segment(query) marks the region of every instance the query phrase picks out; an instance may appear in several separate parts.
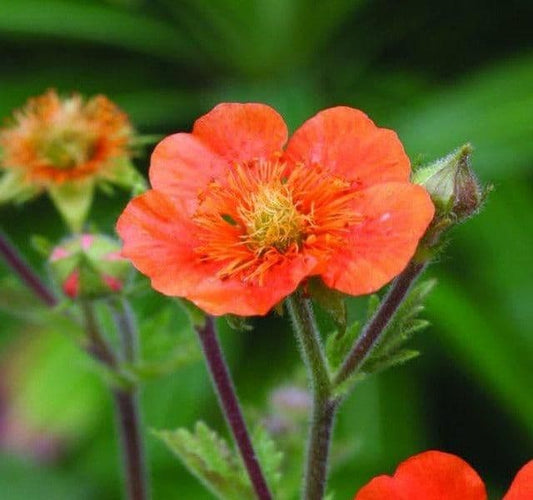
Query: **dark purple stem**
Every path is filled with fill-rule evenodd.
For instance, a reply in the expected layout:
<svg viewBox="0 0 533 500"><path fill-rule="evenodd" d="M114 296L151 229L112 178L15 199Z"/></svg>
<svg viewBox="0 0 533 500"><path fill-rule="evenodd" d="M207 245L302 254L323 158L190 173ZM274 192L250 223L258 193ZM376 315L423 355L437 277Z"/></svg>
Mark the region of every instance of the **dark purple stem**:
<svg viewBox="0 0 533 500"><path fill-rule="evenodd" d="M11 244L4 233L0 230L0 253L11 268L19 277L35 294L38 298L48 306L53 307L57 305L58 300L41 279L33 270L20 254L16 248Z"/></svg>
<svg viewBox="0 0 533 500"><path fill-rule="evenodd" d="M148 498L147 473L143 452L144 448L141 433L141 420L139 412L138 393L133 387L131 390L125 389L117 390L113 392L115 403L117 420L119 431L124 463L125 484L128 500L145 500Z"/></svg>
<svg viewBox="0 0 533 500"><path fill-rule="evenodd" d="M261 500L271 500L272 497L253 448L226 363L216 333L212 316L207 316L204 326L195 326L208 367L229 427L230 427L257 496Z"/></svg>
<svg viewBox="0 0 533 500"><path fill-rule="evenodd" d="M355 343L333 380L335 385L339 385L351 376L362 364L380 340L381 335L384 331L405 298L410 288L414 282L426 267L426 263L411 262L407 267L394 281L380 306Z"/></svg>
<svg viewBox="0 0 533 500"><path fill-rule="evenodd" d="M141 433L141 419L137 388L133 386L118 386L111 389L115 404L117 425L119 433L123 464L124 483L128 500L146 500L148 496L148 479L146 463L144 453L144 445ZM81 306L85 321L85 328L89 342L86 350L91 356L114 372L119 373L120 367L116 355L111 349L102 334L92 302L82 302ZM124 300L118 302L113 309L117 321L117 325L122 337L123 356L124 360L133 362L136 356L135 347L137 340L137 332L135 322L128 303Z"/></svg>

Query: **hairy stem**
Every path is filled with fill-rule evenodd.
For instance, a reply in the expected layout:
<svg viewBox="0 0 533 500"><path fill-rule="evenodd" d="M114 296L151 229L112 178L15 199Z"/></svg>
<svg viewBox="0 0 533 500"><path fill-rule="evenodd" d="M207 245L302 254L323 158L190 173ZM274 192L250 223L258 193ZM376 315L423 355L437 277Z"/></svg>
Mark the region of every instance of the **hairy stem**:
<svg viewBox="0 0 533 500"><path fill-rule="evenodd" d="M137 390L135 386L118 386L110 389L114 400L117 424L121 449L126 496L127 500L146 500L148 496L148 486L145 456L141 430L142 429ZM89 302L82 302L82 309L88 341L87 352L93 357L115 373L119 373L119 361L105 340L100 330L93 304ZM137 333L136 325L129 306L124 299L113 303L112 307L115 320L121 339L121 358L125 361L134 362L136 357Z"/></svg>
<svg viewBox="0 0 533 500"><path fill-rule="evenodd" d="M315 322L310 301L303 296L301 291L297 291L286 300L287 307L291 317L303 360L307 368L308 376L313 393L313 409L307 447L307 459L304 480L303 499L308 500L319 500L323 498L327 481L328 458L331 434L338 402L332 395L332 386L318 329Z"/></svg>
<svg viewBox="0 0 533 500"><path fill-rule="evenodd" d="M148 493L148 485L146 469L146 463L144 457L144 445L141 432L141 419L140 415L137 390L133 389L122 389L113 391L122 452L123 466L125 478L125 486L128 500L145 500L149 498Z"/></svg>
<svg viewBox="0 0 533 500"><path fill-rule="evenodd" d="M48 306L53 307L57 305L58 301L50 289L46 286L42 280L28 264L17 249L12 245L4 233L0 230L0 253L13 271L34 293L42 302Z"/></svg>
<svg viewBox="0 0 533 500"><path fill-rule="evenodd" d="M272 496L270 492L252 445L233 384L216 333L213 318L207 315L204 326L195 326L209 370L209 371L227 422L232 432L256 494L260 500L271 500Z"/></svg>
<svg viewBox="0 0 533 500"><path fill-rule="evenodd" d="M367 324L351 349L334 378L333 383L337 386L349 378L362 364L378 343L387 326L406 297L409 290L416 279L422 273L427 264L412 261L407 267L393 282L388 292L382 301L380 306L374 315Z"/></svg>

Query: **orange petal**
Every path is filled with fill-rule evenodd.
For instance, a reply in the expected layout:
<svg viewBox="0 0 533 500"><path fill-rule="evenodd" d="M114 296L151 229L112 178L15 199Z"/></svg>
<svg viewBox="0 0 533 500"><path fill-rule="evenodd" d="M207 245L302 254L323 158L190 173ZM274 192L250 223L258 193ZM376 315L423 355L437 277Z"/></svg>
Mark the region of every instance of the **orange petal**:
<svg viewBox="0 0 533 500"><path fill-rule="evenodd" d="M362 112L356 109L347 107L335 107L320 112L301 126L290 139L285 156L290 161L312 165L317 164L329 169L342 178L352 181L363 187L378 183L396 181L408 181L410 173L410 162L399 139L394 131L378 127Z"/></svg>
<svg viewBox="0 0 533 500"><path fill-rule="evenodd" d="M151 190L132 200L128 205L119 219L117 226L117 231L124 243L122 255L131 260L136 268L151 279L153 288L164 294L172 296L186 297L208 313L218 315L231 313L245 316L266 314L274 305L295 290L299 283L314 270L316 263L313 257L300 255L266 271L263 276L263 285L244 282L237 279L220 279L215 276L222 265L202 262L194 249L197 243L194 239L195 228L179 205L170 201L167 197L157 191Z"/></svg>
<svg viewBox="0 0 533 500"><path fill-rule="evenodd" d="M213 315L234 314L242 316L265 315L279 302L295 291L302 280L311 274L316 265L316 260L310 256L300 255L271 268L263 274L263 285L253 282L243 282L235 278L230 278L223 280L217 278L212 274L206 276L205 280L189 291L187 297L203 310Z"/></svg>
<svg viewBox="0 0 533 500"><path fill-rule="evenodd" d="M199 278L187 272L190 263L195 259L193 233L194 228L187 218L184 210L179 209L180 205L172 201L163 194L153 189L130 201L118 220L117 231L123 241L122 255L131 260L134 266L141 272L151 278L154 288L165 294L182 296L187 292L190 282Z"/></svg>
<svg viewBox="0 0 533 500"><path fill-rule="evenodd" d="M514 479L507 494L504 496L503 500L529 500L533 499L533 460L531 460L520 469Z"/></svg>
<svg viewBox="0 0 533 500"><path fill-rule="evenodd" d="M157 145L152 154L149 175L152 187L175 200L177 199L185 201L188 212L193 213L198 203L198 195L212 179L218 177L224 173L227 167L227 162L212 151L199 139L188 133L179 133L167 137Z"/></svg>
<svg viewBox="0 0 533 500"><path fill-rule="evenodd" d="M354 210L362 215L363 220L360 224L354 225L347 236L344 248L332 256L322 277L327 285L350 295L357 295L371 293L382 287L404 269L416 250L419 241L433 217L434 207L427 192L420 186L407 183L386 183L373 186L359 192L359 196L354 201Z"/></svg>
<svg viewBox="0 0 533 500"><path fill-rule="evenodd" d="M392 478L388 476L380 476L372 480L357 493L354 500L486 500L487 496L484 484L476 472L462 459L454 455L438 451L429 451L414 456L400 464Z"/></svg>
<svg viewBox="0 0 533 500"><path fill-rule="evenodd" d="M194 125L193 135L200 139L216 153L231 162L245 162L255 159L263 159L267 160L281 154L282 149L287 140L288 133L286 125L281 116L272 108L263 104L249 103L245 104L235 103L224 103L218 105L211 111L197 120Z"/></svg>

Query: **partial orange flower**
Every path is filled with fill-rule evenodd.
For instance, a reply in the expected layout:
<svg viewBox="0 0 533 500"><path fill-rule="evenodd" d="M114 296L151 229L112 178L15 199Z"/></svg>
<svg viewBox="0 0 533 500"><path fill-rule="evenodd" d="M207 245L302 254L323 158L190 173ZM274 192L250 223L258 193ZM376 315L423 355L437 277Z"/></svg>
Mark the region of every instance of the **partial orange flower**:
<svg viewBox="0 0 533 500"><path fill-rule="evenodd" d="M107 98L101 95L85 100L77 94L61 99L53 89L43 95L30 99L22 109L15 111L13 117L4 128L0 129L0 166L5 172L0 182L0 202L13 200L20 201L47 190L67 221L79 226L82 219L88 209L95 183L102 181L119 184L132 184L136 177L129 159L133 131L126 114Z"/></svg>
<svg viewBox="0 0 533 500"><path fill-rule="evenodd" d="M264 104L219 104L194 124L192 133L178 133L165 138L153 151L150 170L152 189L131 201L119 219L117 229L124 242L123 254L143 273L151 278L153 287L164 294L187 298L214 316L229 313L246 316L267 313L274 305L294 291L305 278L319 274L328 286L352 295L366 294L377 290L401 272L415 252L418 242L433 216L434 206L423 187L409 183L410 163L396 134L390 130L379 128L361 111L346 106L323 110L300 127L283 150L288 137L287 127L279 113Z"/></svg>
<svg viewBox="0 0 533 500"><path fill-rule="evenodd" d="M382 475L373 479L356 494L353 500L487 500L486 490L482 480L467 462L454 455L438 451L428 451L412 457L400 464L393 476ZM530 461L520 469L503 500L529 500L533 498L533 461Z"/></svg>

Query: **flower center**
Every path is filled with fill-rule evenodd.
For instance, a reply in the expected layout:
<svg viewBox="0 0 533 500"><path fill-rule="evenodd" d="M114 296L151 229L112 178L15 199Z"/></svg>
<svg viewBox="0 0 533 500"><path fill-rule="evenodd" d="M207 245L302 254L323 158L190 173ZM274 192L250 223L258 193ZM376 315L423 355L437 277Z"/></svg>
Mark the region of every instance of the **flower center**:
<svg viewBox="0 0 533 500"><path fill-rule="evenodd" d="M270 184L258 186L258 191L250 196L250 203L241 204L238 211L244 223L247 235L243 239L247 241L251 249L263 251L271 246L283 253L294 243L300 243L306 217L298 211L297 207L287 186L282 183L280 178Z"/></svg>
<svg viewBox="0 0 533 500"><path fill-rule="evenodd" d="M54 131L48 136L41 139L39 147L42 157L54 167L60 169L72 169L86 162L92 154L94 149L94 141L89 133L70 129L63 129L65 130Z"/></svg>
<svg viewBox="0 0 533 500"><path fill-rule="evenodd" d="M310 168L304 165L288 165L278 162L255 161L245 165L236 165L230 169L227 178L211 182L199 197L199 206L193 218L198 228L197 236L200 243L196 249L202 262L221 264L217 276L223 279L234 275L245 281L256 278L261 282L265 272L274 266L295 257L302 252L312 254L321 259L327 259L333 250L344 244L347 231L350 226L360 221L360 216L351 209L351 203L356 194L349 183L317 167Z"/></svg>

